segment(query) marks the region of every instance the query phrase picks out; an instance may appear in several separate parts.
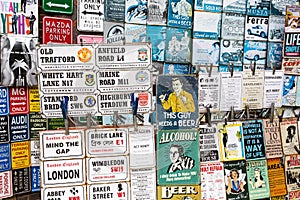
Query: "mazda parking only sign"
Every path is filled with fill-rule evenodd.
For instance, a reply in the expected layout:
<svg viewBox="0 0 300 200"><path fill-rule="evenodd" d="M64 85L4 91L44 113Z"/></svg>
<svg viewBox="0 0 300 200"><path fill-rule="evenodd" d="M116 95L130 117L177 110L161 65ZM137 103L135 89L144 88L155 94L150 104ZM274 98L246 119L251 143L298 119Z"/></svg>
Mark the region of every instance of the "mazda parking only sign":
<svg viewBox="0 0 300 200"><path fill-rule="evenodd" d="M70 159L72 160L67 160L47 161L41 162L41 186L44 187L56 187L74 185L81 185L85 183L85 160L83 159Z"/></svg>

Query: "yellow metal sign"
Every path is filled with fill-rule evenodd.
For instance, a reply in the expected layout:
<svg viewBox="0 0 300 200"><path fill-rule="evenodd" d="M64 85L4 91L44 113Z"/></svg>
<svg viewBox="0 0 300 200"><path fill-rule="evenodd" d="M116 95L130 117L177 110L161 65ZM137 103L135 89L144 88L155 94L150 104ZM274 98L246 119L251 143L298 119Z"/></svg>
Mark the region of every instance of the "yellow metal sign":
<svg viewBox="0 0 300 200"><path fill-rule="evenodd" d="M11 143L12 162L12 169L16 169L30 167L30 143L29 141L25 141L23 142L19 142Z"/></svg>
<svg viewBox="0 0 300 200"><path fill-rule="evenodd" d="M30 111L31 113L36 112L40 112L40 100L38 87L32 87L30 88L29 89L30 105Z"/></svg>
<svg viewBox="0 0 300 200"><path fill-rule="evenodd" d="M182 186L158 186L157 189L158 200L164 200L168 199L177 200L197 200L201 199L200 190L200 186L198 185L184 185L186 186L180 185Z"/></svg>

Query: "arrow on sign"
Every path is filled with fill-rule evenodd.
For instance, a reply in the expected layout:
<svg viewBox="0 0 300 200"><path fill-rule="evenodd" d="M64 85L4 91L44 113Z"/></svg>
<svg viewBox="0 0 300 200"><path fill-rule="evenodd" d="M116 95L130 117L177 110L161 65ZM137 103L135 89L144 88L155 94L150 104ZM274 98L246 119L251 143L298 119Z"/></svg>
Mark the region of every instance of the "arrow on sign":
<svg viewBox="0 0 300 200"><path fill-rule="evenodd" d="M58 4L50 2L46 3L46 5L50 6L48 7L53 7L51 6L56 7L65 8L66 9L70 7L70 6L65 3L66 4Z"/></svg>
<svg viewBox="0 0 300 200"><path fill-rule="evenodd" d="M0 133L6 133L7 131L6 130L2 130L1 132L0 130Z"/></svg>
<svg viewBox="0 0 300 200"><path fill-rule="evenodd" d="M13 102L12 104L13 106L18 105L25 105L27 103L23 102L17 103Z"/></svg>
<svg viewBox="0 0 300 200"><path fill-rule="evenodd" d="M40 128L31 128L31 130L46 130L46 128L44 127Z"/></svg>
<svg viewBox="0 0 300 200"><path fill-rule="evenodd" d="M36 100L32 99L31 102L39 102L39 100Z"/></svg>
<svg viewBox="0 0 300 200"><path fill-rule="evenodd" d="M17 156L13 157L13 159L24 158L29 157L26 155L22 156Z"/></svg>
<svg viewBox="0 0 300 200"><path fill-rule="evenodd" d="M7 106L5 104L1 104L0 107L6 108L5 107Z"/></svg>
<svg viewBox="0 0 300 200"><path fill-rule="evenodd" d="M93 12L84 10L82 13L85 15L88 14L90 14L102 16L104 14L100 12L101 11L97 12Z"/></svg>
<svg viewBox="0 0 300 200"><path fill-rule="evenodd" d="M4 159L0 160L0 162L7 162L9 160L7 159Z"/></svg>
<svg viewBox="0 0 300 200"><path fill-rule="evenodd" d="M24 130L21 130L19 131L12 131L13 134L18 133L24 133L28 131Z"/></svg>

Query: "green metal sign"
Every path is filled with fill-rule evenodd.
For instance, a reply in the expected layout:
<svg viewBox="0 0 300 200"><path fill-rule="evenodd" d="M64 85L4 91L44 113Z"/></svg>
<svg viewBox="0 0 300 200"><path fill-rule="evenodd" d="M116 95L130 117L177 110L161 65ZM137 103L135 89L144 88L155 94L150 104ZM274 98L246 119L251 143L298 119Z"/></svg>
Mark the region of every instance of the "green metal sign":
<svg viewBox="0 0 300 200"><path fill-rule="evenodd" d="M44 11L49 12L59 13L72 14L73 12L73 0L43 0L42 7Z"/></svg>

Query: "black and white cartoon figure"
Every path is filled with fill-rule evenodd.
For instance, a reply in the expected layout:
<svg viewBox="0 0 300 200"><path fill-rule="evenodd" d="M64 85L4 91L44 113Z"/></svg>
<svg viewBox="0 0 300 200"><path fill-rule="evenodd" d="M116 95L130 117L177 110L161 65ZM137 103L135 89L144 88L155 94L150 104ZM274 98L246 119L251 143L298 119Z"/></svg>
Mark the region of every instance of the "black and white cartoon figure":
<svg viewBox="0 0 300 200"><path fill-rule="evenodd" d="M1 61L1 82L3 86L33 86L37 85L36 69L36 40L32 38L13 37L3 36L1 38L1 57L3 58Z"/></svg>
<svg viewBox="0 0 300 200"><path fill-rule="evenodd" d="M287 132L286 143L292 143L295 135L296 133L296 127L293 125L292 125L287 128Z"/></svg>
<svg viewBox="0 0 300 200"><path fill-rule="evenodd" d="M178 170L191 169L194 167L194 163L195 163L193 159L189 157L184 155L184 149L182 145L176 144L172 144L170 148L170 161L172 162L169 167L167 173L175 172Z"/></svg>

